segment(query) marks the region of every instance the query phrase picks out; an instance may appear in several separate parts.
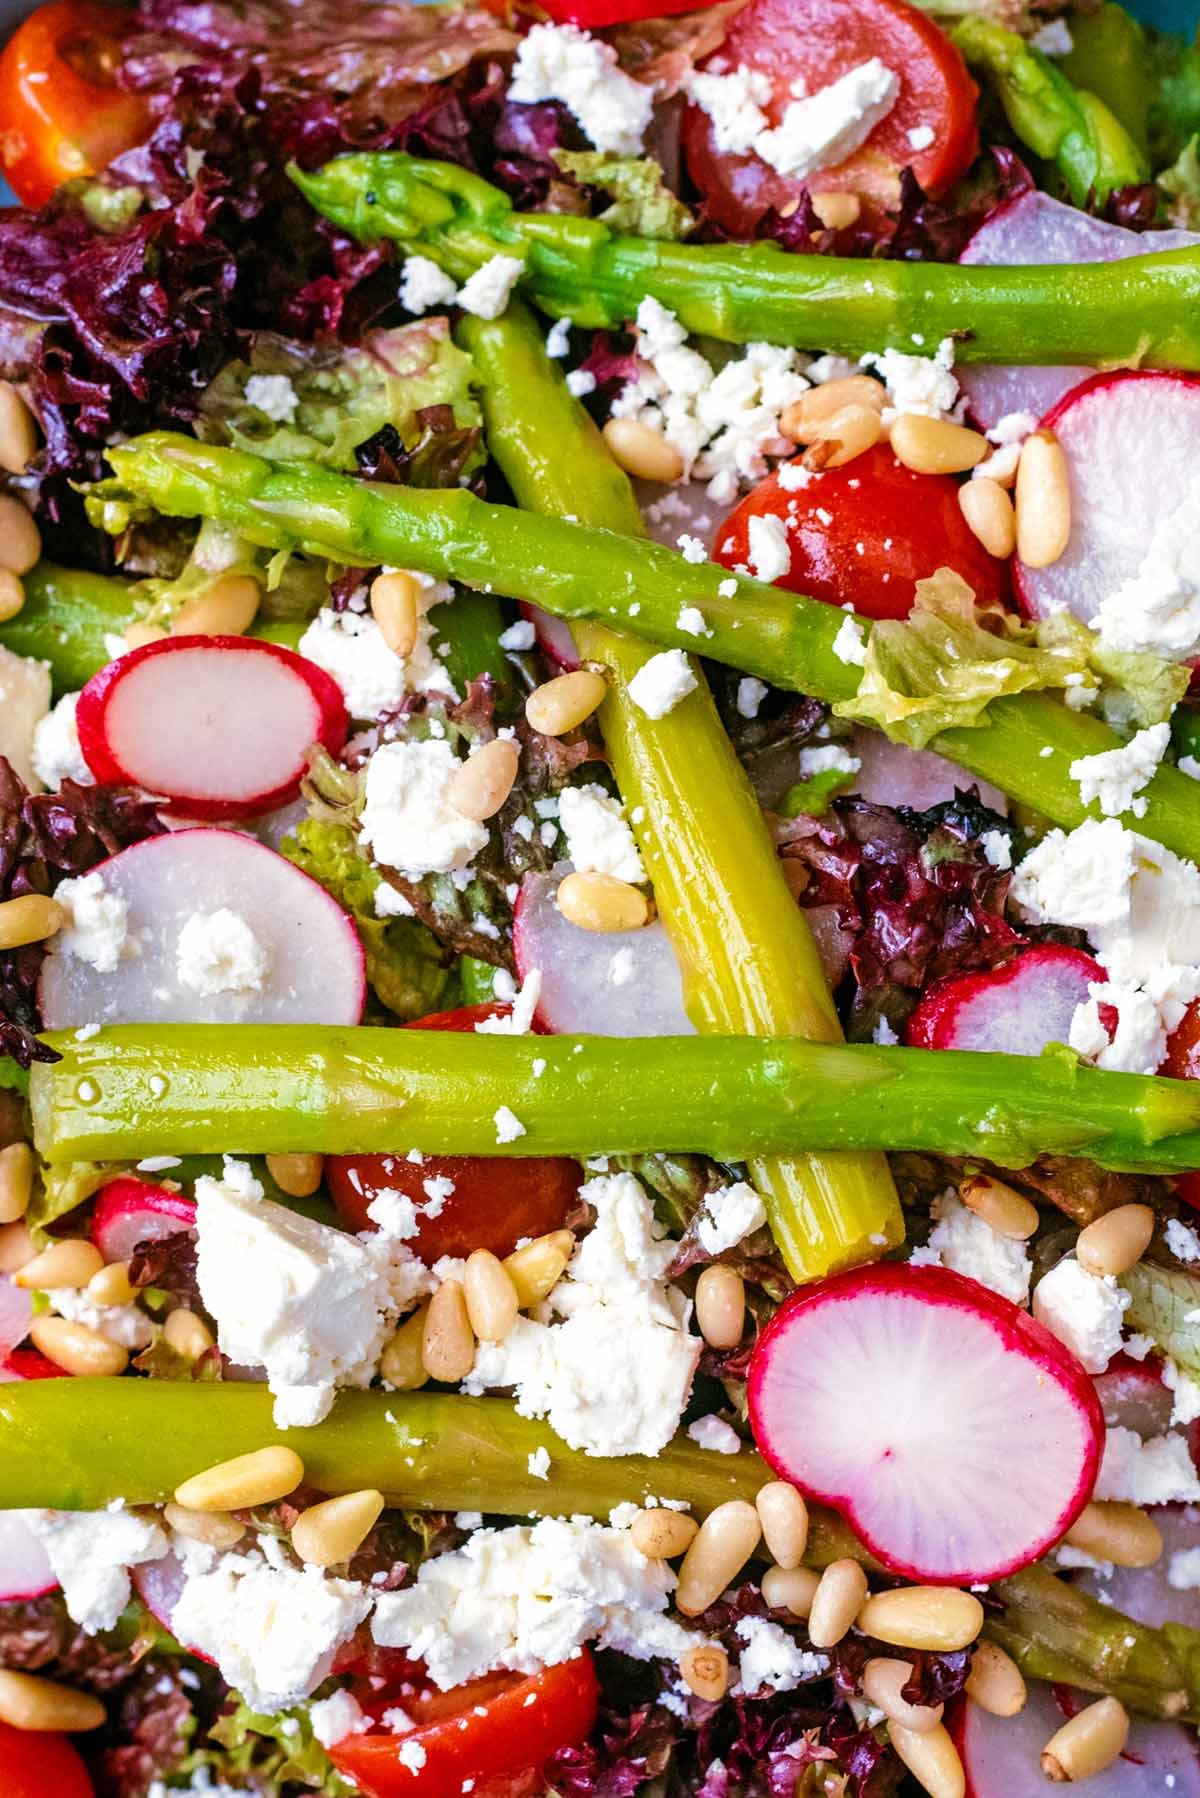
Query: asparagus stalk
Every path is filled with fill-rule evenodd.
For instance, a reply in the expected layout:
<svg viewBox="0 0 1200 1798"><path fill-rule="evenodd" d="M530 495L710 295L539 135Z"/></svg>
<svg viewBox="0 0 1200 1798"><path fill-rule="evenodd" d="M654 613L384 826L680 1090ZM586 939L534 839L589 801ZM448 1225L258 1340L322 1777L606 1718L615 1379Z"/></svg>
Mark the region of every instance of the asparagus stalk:
<svg viewBox="0 0 1200 1798"><path fill-rule="evenodd" d="M1111 264L1004 269L795 255L766 242L749 245L671 243L617 235L598 220L547 213L518 213L501 190L460 168L389 152L343 155L311 174L292 168L292 179L315 207L349 233L367 242L387 237L438 262L455 280L468 276L499 252L524 260L523 291L545 312L592 328L613 328L634 317L640 300L649 294L673 311L687 330L731 342L761 341L854 354L952 337L963 362L1137 364L1191 369L1200 367L1200 331L1195 314L1200 291L1200 252L1189 249Z"/></svg>
<svg viewBox="0 0 1200 1798"><path fill-rule="evenodd" d="M255 455L153 432L109 451L123 491L169 515L217 517L267 548L304 548L340 562L408 566L513 598L531 599L561 618L615 620L652 643L696 651L789 688L835 703L853 696L859 676L832 648L846 615L829 605L791 594L710 563L695 565L658 543L633 541L608 531L488 504L467 492L373 486L309 464L272 464ZM945 731L930 745L1056 823L1071 828L1090 815L1070 774L1071 761L1119 746L1120 739L1106 725L1043 694L1032 693L994 700L983 725ZM1136 825L1140 833L1200 862L1200 796L1194 780L1164 765L1142 791L1147 809ZM700 643L677 624L682 606L699 606L708 632ZM121 517L126 503L99 497L100 510L115 503Z"/></svg>
<svg viewBox="0 0 1200 1798"><path fill-rule="evenodd" d="M614 774L634 824L658 906L682 968L685 1007L696 1028L707 1033L796 1034L821 1042L842 1035L810 931L785 882L752 788L730 745L698 663L691 663L698 688L661 720L650 721L629 696L629 683L654 651L590 619L574 625L582 658L605 667L609 685L600 720ZM545 353L541 331L525 308L515 304L496 322L465 318L459 332L480 376L488 446L521 506L533 511L567 517L641 538L645 529L629 480L611 459L593 422ZM774 1237L792 1277L804 1281L877 1254L880 1245L903 1240L903 1218L885 1158L835 1155L756 1159L750 1173L765 1203Z"/></svg>
<svg viewBox="0 0 1200 1798"><path fill-rule="evenodd" d="M71 1031L47 1036L62 1058L30 1070L30 1095L36 1143L46 1161L136 1160L148 1155L205 1153L216 1138L241 1153L422 1151L431 1154L522 1156L702 1151L721 1161L823 1150L926 1150L1026 1167L1041 1153L1085 1155L1109 1168L1158 1174L1200 1166L1200 1089L1188 1081L1096 1071L1063 1049L1037 1058L736 1036L680 1038L532 1037L518 1039L366 1027L166 1024L114 1026L81 1043ZM507 1105L525 1129L515 1141L500 1142L494 1113Z"/></svg>

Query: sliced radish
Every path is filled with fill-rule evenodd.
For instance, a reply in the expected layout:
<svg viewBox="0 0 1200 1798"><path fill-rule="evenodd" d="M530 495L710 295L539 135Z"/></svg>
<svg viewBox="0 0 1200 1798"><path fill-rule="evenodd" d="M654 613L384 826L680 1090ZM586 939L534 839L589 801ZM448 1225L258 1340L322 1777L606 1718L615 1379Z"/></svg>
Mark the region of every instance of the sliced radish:
<svg viewBox="0 0 1200 1798"><path fill-rule="evenodd" d="M126 849L96 869L105 890L120 897L127 905L127 936L116 970L106 973L56 945L43 964L39 986L40 1009L47 1029L140 1022L358 1023L365 996L364 952L351 919L321 886L281 856L240 832L203 828L160 835ZM232 912L248 929L266 962L260 985L245 982L225 990L197 990L180 979L179 944L182 928L198 916L206 919L220 911Z"/></svg>
<svg viewBox="0 0 1200 1798"><path fill-rule="evenodd" d="M180 1194L132 1176L121 1176L102 1188L95 1203L91 1228L92 1240L107 1262L127 1261L140 1243L159 1240L195 1227L195 1203Z"/></svg>
<svg viewBox="0 0 1200 1798"><path fill-rule="evenodd" d="M32 1347L18 1348L12 1350L0 1360L0 1383L10 1383L36 1379L72 1377L64 1370Z"/></svg>
<svg viewBox="0 0 1200 1798"><path fill-rule="evenodd" d="M534 626L537 642L544 654L563 671L574 671L581 666L577 647L569 624L531 603L522 602L520 608L523 617Z"/></svg>
<svg viewBox="0 0 1200 1798"><path fill-rule="evenodd" d="M836 1276L796 1294L784 1304L757 1340L749 1375L749 1414L758 1447L781 1476L844 1513L856 1532L889 1569L922 1582L988 1582L1031 1563L1058 1541L1088 1500L1097 1475L1103 1443L1103 1422L1094 1387L1079 1364L1051 1334L1014 1304L962 1275L938 1267L888 1262ZM1013 1443L1022 1447L1021 1478L1012 1479Z"/></svg>
<svg viewBox="0 0 1200 1798"><path fill-rule="evenodd" d="M958 1744L966 1775L968 1798L1038 1798L1054 1789L1041 1770L1040 1755L1046 1744L1076 1710L1092 1701L1093 1694L1060 1694L1044 1683L1032 1682L1024 1708L1015 1717L994 1717L968 1699L950 1724ZM1109 1766L1084 1781L1087 1798L1183 1798L1200 1798L1200 1756L1194 1731L1183 1724L1134 1719L1123 1754Z"/></svg>
<svg viewBox="0 0 1200 1798"><path fill-rule="evenodd" d="M167 807L191 818L213 820L255 816L280 806L297 793L309 748L318 741L335 753L345 741L348 720L341 691L334 679L306 658L279 645L236 636L184 637L147 644L106 665L86 685L77 704L77 723L83 756L99 781L137 786L165 799Z"/></svg>
<svg viewBox="0 0 1200 1798"><path fill-rule="evenodd" d="M9 1273L0 1273L0 1354L6 1354L22 1342L27 1334L32 1320L32 1294L17 1285Z"/></svg>
<svg viewBox="0 0 1200 1798"><path fill-rule="evenodd" d="M1055 944L1044 944L1023 951L1009 964L988 973L952 976L935 983L926 992L909 1019L904 1038L909 1046L1037 1056L1051 1042L1067 1043L1075 1008L1089 999L1089 983L1106 981L1104 969L1086 952Z"/></svg>
<svg viewBox="0 0 1200 1798"><path fill-rule="evenodd" d="M554 896L569 867L565 863L548 873L525 875L514 909L513 940L515 958L522 980L535 968L543 976L536 1018L548 1032L628 1036L688 1035L695 1031L684 1010L679 963L661 922L656 922L640 930L616 933L593 933L570 923L559 910Z"/></svg>
<svg viewBox="0 0 1200 1798"><path fill-rule="evenodd" d="M963 263L1004 266L1107 262L1200 244L1197 234L1175 229L1138 233L1100 220L1037 191L1029 190L994 210L975 233L960 258ZM1028 411L1039 419L1088 373L1077 367L991 366L962 368L959 381L969 398L971 413L986 430L1006 414Z"/></svg>
<svg viewBox="0 0 1200 1798"><path fill-rule="evenodd" d="M1093 1379L1107 1426L1132 1429L1146 1440L1165 1433L1170 1427L1174 1396L1161 1379L1161 1365L1156 1357L1148 1357L1142 1362L1122 1354L1112 1360L1105 1372Z"/></svg>
<svg viewBox="0 0 1200 1798"><path fill-rule="evenodd" d="M57 1589L59 1583L53 1572L45 1546L30 1527L20 1510L0 1511L0 1604L31 1600Z"/></svg>
<svg viewBox="0 0 1200 1798"><path fill-rule="evenodd" d="M159 1559L138 1565L131 1569L132 1582L142 1602L162 1627L174 1636L173 1620L175 1609L182 1594L186 1576L181 1562L175 1554L169 1553ZM188 1653L212 1666L216 1664L212 1657L195 1648L181 1644Z"/></svg>
<svg viewBox="0 0 1200 1798"><path fill-rule="evenodd" d="M957 792L977 788L983 803L1001 816L1007 815L1007 800L999 790L969 774L965 769L932 751L915 749L887 738L881 731L863 728L856 731L850 751L860 762L860 771L849 790L870 803L903 806L922 811L954 799Z"/></svg>
<svg viewBox="0 0 1200 1798"><path fill-rule="evenodd" d="M1171 1622L1200 1629L1200 1589L1191 1586L1173 1587L1169 1577L1174 1557L1200 1547L1200 1509L1193 1505L1153 1506L1151 1515L1163 1538L1163 1556L1151 1567L1136 1569L1115 1566L1101 1571L1085 1568L1071 1572L1071 1581L1097 1599L1150 1628Z"/></svg>

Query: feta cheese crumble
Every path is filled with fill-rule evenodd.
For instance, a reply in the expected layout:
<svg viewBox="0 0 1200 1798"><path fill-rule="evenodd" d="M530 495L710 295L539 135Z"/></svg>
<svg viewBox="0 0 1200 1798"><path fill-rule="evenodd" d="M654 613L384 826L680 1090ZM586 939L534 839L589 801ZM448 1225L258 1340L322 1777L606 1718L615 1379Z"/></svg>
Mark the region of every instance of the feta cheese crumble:
<svg viewBox="0 0 1200 1798"><path fill-rule="evenodd" d="M1170 725L1164 722L1141 730L1127 743L1113 749L1074 760L1070 765L1070 777L1079 783L1082 803L1086 805L1096 802L1107 817L1133 810L1137 816L1145 813L1146 803L1135 798L1155 773L1167 748L1170 736Z"/></svg>
<svg viewBox="0 0 1200 1798"><path fill-rule="evenodd" d="M159 1559L168 1552L168 1539L157 1523L125 1508L119 1501L102 1511L27 1510L19 1513L44 1547L54 1576L59 1581L69 1616L86 1634L94 1635L113 1628L131 1597L129 1568Z"/></svg>
<svg viewBox="0 0 1200 1798"><path fill-rule="evenodd" d="M308 1715L315 1739L325 1748L332 1748L350 1735L362 1733L372 1728L372 1721L363 1711L351 1692L341 1688L328 1697L313 1704Z"/></svg>
<svg viewBox="0 0 1200 1798"><path fill-rule="evenodd" d="M756 719L763 700L769 692L768 685L756 677L746 676L739 680L736 693L736 708L740 716L748 720Z"/></svg>
<svg viewBox="0 0 1200 1798"><path fill-rule="evenodd" d="M1200 1484L1186 1438L1180 1431L1144 1439L1134 1430L1117 1426L1107 1428L1104 1453L1093 1497L1098 1500L1116 1500L1144 1506L1200 1500Z"/></svg>
<svg viewBox="0 0 1200 1798"><path fill-rule="evenodd" d="M1002 1236L960 1201L956 1193L949 1189L933 1201L932 1213L937 1222L928 1240L928 1247L936 1253L943 1265L976 1281L1022 1306L1028 1298L1031 1276L1031 1260L1025 1243Z"/></svg>
<svg viewBox="0 0 1200 1798"><path fill-rule="evenodd" d="M509 100L531 104L549 100L560 101L570 110L597 149L625 155L637 155L653 113L654 91L620 71L616 51L608 44L573 25L535 24L519 43L508 93Z"/></svg>
<svg viewBox="0 0 1200 1798"><path fill-rule="evenodd" d="M912 355L893 349L864 355L861 359L862 366L874 368L887 386L889 404L882 413L885 423L904 413L937 418L953 416L959 400L958 382L953 374L954 341L948 337L941 341L932 357Z"/></svg>
<svg viewBox="0 0 1200 1798"><path fill-rule="evenodd" d="M765 1225L766 1213L758 1193L746 1181L737 1181L733 1185L705 1194L702 1213L697 1222L697 1236L706 1253L714 1257L735 1246L745 1238Z"/></svg>
<svg viewBox="0 0 1200 1798"><path fill-rule="evenodd" d="M261 992L269 965L269 952L242 915L223 907L211 913L193 912L182 927L177 940L176 965L179 983L197 994L208 996L234 992Z"/></svg>
<svg viewBox="0 0 1200 1798"><path fill-rule="evenodd" d="M742 65L730 73L692 72L685 87L690 100L705 113L711 123L714 148L724 154L744 155L753 151L758 137L769 129L769 120L763 108L773 97L774 85L768 73Z"/></svg>
<svg viewBox="0 0 1200 1798"><path fill-rule="evenodd" d="M785 1692L794 1690L800 1683L816 1679L829 1670L829 1657L801 1648L788 1630L767 1619L746 1616L735 1624L734 1633L744 1645L740 1655L738 1691L750 1696L766 1691Z"/></svg>
<svg viewBox="0 0 1200 1798"><path fill-rule="evenodd" d="M1112 1276L1095 1276L1083 1268L1073 1256L1065 1257L1039 1281L1033 1296L1033 1315L1074 1354L1090 1374L1102 1373L1122 1346L1122 1324L1130 1297Z"/></svg>
<svg viewBox="0 0 1200 1798"><path fill-rule="evenodd" d="M750 517L748 525L748 565L756 578L769 583L782 578L789 572L791 564L791 552L785 520L771 512Z"/></svg>
<svg viewBox="0 0 1200 1798"><path fill-rule="evenodd" d="M1200 480L1196 480L1179 505L1157 527L1137 572L1102 599L1092 623L1106 648L1124 651L1148 651L1169 659L1189 659L1200 653Z"/></svg>
<svg viewBox="0 0 1200 1798"><path fill-rule="evenodd" d="M123 896L107 889L99 872L94 871L81 877L62 880L55 890L54 899L66 910L68 921L52 940L51 953L64 954L86 962L101 974L114 972L126 949L128 932L128 906Z"/></svg>
<svg viewBox="0 0 1200 1798"><path fill-rule="evenodd" d="M496 1139L499 1144L506 1144L517 1140L527 1133L526 1128L517 1117L510 1107L505 1105L498 1108L493 1115L493 1120L496 1130Z"/></svg>
<svg viewBox="0 0 1200 1798"><path fill-rule="evenodd" d="M853 615L846 614L832 644L833 654L846 665L865 666L866 654L866 643L861 624Z"/></svg>
<svg viewBox="0 0 1200 1798"><path fill-rule="evenodd" d="M385 712L396 708L409 692L437 691L457 697L446 669L433 651L428 613L431 608L453 598L453 588L422 574L413 574L419 585L417 639L409 655L400 657L389 648L371 612L337 611L324 606L301 635L297 651L330 675L341 689L349 715L356 720L373 721Z"/></svg>
<svg viewBox="0 0 1200 1798"><path fill-rule="evenodd" d="M253 374L246 380L243 391L246 402L276 423L292 423L300 401L291 380L286 374Z"/></svg>
<svg viewBox="0 0 1200 1798"><path fill-rule="evenodd" d="M813 94L790 101L778 126L756 136L753 150L781 175L802 181L820 170L838 166L865 142L877 125L890 113L900 94L900 77L875 56Z"/></svg>
<svg viewBox="0 0 1200 1798"><path fill-rule="evenodd" d="M682 650L674 649L653 655L639 668L628 684L630 696L648 718L658 720L669 714L679 702L696 690L698 683L687 655Z"/></svg>
<svg viewBox="0 0 1200 1798"><path fill-rule="evenodd" d="M457 298L457 287L453 280L430 258L420 255L411 255L404 260L399 291L400 304L411 314L420 315L437 307L453 305Z"/></svg>
<svg viewBox="0 0 1200 1798"><path fill-rule="evenodd" d="M466 311L486 320L496 319L503 313L514 288L524 271L523 259L496 253L487 262L471 275L458 292L458 304Z"/></svg>
<svg viewBox="0 0 1200 1798"><path fill-rule="evenodd" d="M566 841L568 858L577 871L606 874L633 884L643 883L646 879L643 863L619 800L611 796L596 782L581 786L564 788L560 795L559 819Z"/></svg>
<svg viewBox="0 0 1200 1798"><path fill-rule="evenodd" d="M368 764L359 839L377 861L414 879L431 872L445 873L465 868L489 840L486 826L458 811L448 794L463 764L449 742L433 738L421 741L386 743L373 754Z"/></svg>
<svg viewBox="0 0 1200 1798"><path fill-rule="evenodd" d="M688 1427L687 1436L704 1450L724 1454L738 1454L743 1446L742 1442L735 1429L727 1422L714 1414L709 1414L694 1420Z"/></svg>
<svg viewBox="0 0 1200 1798"><path fill-rule="evenodd" d="M94 777L83 756L79 740L76 719L76 707L80 696L77 691L63 695L51 711L38 721L33 734L32 759L33 771L47 789L57 790L68 777L80 784L94 784Z"/></svg>

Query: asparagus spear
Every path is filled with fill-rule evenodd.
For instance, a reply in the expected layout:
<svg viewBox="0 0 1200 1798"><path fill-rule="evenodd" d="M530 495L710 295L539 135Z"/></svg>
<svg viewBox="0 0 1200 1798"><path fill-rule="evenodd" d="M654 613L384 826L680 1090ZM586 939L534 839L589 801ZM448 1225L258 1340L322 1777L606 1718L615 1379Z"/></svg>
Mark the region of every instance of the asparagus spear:
<svg viewBox="0 0 1200 1798"><path fill-rule="evenodd" d="M574 625L581 656L604 666L610 684L600 718L613 771L634 825L658 906L683 970L685 1007L698 1029L712 1033L792 1033L826 1042L841 1034L808 925L784 882L757 800L727 738L698 664L691 663L698 688L661 720L650 721L630 697L629 682L654 652L647 646L589 619ZM464 320L459 332L483 384L482 400L489 449L522 507L642 537L645 529L630 483L610 457L593 422L545 353L542 332L524 307L514 304L499 321ZM775 1239L792 1277L804 1281L877 1254L880 1244L903 1240L903 1219L885 1158L835 1155L755 1160L750 1172L766 1206Z"/></svg>
<svg viewBox="0 0 1200 1798"><path fill-rule="evenodd" d="M694 565L660 544L630 541L606 531L487 504L467 492L374 486L307 464L271 464L256 456L167 433L150 433L109 451L122 491L168 515L217 517L267 548L305 548L340 562L410 566L506 596L533 600L560 617L616 619L652 643L695 650L773 682L835 703L852 697L860 676L832 650L846 614L828 605L788 593L710 563ZM944 731L930 745L1057 824L1072 828L1090 814L1070 773L1071 761L1119 746L1120 739L1106 725L1043 694L1028 693L991 701L985 725ZM1160 767L1140 796L1148 804L1137 830L1184 856L1200 861L1200 796L1195 783L1172 767ZM708 633L700 642L677 623L683 605L701 609ZM120 523L127 516L128 501L102 491L93 503Z"/></svg>
<svg viewBox="0 0 1200 1798"><path fill-rule="evenodd" d="M1190 249L1112 264L1005 269L796 255L765 242L748 245L672 243L616 235L599 220L547 213L518 213L501 190L463 169L391 152L342 155L311 174L292 167L292 178L316 209L365 242L388 237L438 262L455 280L467 277L498 252L524 260L523 290L544 312L595 328L614 328L635 316L640 299L650 294L674 312L687 330L726 341L817 347L851 355L953 337L962 362L1137 364L1190 369L1200 367L1200 329L1194 319L1200 288L1200 252ZM1091 137L1104 137L1107 155L1095 155L1094 179L1126 165L1110 151L1112 134L1126 135L1102 104L1089 95ZM1081 153L1072 163L1082 180L1087 169Z"/></svg>

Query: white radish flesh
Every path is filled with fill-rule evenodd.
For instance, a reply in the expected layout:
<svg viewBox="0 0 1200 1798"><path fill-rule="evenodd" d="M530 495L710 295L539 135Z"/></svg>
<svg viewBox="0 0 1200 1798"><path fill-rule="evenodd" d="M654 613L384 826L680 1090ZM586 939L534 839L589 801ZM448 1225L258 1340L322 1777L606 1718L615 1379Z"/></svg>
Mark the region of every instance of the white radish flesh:
<svg viewBox="0 0 1200 1798"><path fill-rule="evenodd" d="M966 792L976 787L983 803L1003 817L1007 812L1007 800L1001 792L933 751L919 750L890 740L881 732L863 727L856 731L850 751L860 762L860 769L849 791L870 803L904 806L921 811L954 799L958 791Z"/></svg>
<svg viewBox="0 0 1200 1798"><path fill-rule="evenodd" d="M1149 1628L1171 1622L1200 1629L1200 1589L1194 1586L1170 1583L1173 1564L1179 1581L1192 1575L1190 1566L1177 1558L1200 1547L1200 1508L1194 1505L1154 1506L1150 1513L1163 1538L1163 1555L1153 1566L1139 1569L1102 1565L1102 1569L1083 1568L1071 1572L1071 1579L1092 1596Z"/></svg>
<svg viewBox="0 0 1200 1798"><path fill-rule="evenodd" d="M1105 981L1101 966L1084 952L1059 945L1040 945L1022 952L1012 962L992 972L951 977L930 988L909 1019L905 1037L910 1046L1036 1056L1051 1042L1067 1042L1076 1006L1088 1001L1090 984Z"/></svg>
<svg viewBox="0 0 1200 1798"><path fill-rule="evenodd" d="M0 1355L6 1354L24 1340L32 1320L32 1294L17 1285L9 1273L0 1272Z"/></svg>
<svg viewBox="0 0 1200 1798"><path fill-rule="evenodd" d="M107 1262L127 1261L141 1242L158 1241L195 1227L195 1203L184 1196L132 1177L120 1177L101 1189L94 1206L91 1232L93 1241Z"/></svg>
<svg viewBox="0 0 1200 1798"><path fill-rule="evenodd" d="M954 1730L966 1773L968 1798L1041 1798L1056 1789L1041 1771L1040 1755L1049 1740L1076 1711L1092 1701L1094 1694L1071 1692L1068 1708L1048 1684L1033 1682L1024 1708L1015 1717L996 1717L967 1700ZM1090 1798L1178 1798L1200 1798L1200 1761L1194 1732L1182 1724L1134 1719L1124 1753L1108 1767L1086 1779L1079 1788Z"/></svg>
<svg viewBox="0 0 1200 1798"><path fill-rule="evenodd" d="M29 1600L56 1589L59 1583L53 1573L44 1544L35 1534L19 1510L0 1511L0 1603L9 1603Z"/></svg>
<svg viewBox="0 0 1200 1798"><path fill-rule="evenodd" d="M159 1559L136 1566L131 1571L132 1580L138 1595L148 1610L167 1632L174 1635L174 1612L181 1596L185 1582L184 1566L173 1552ZM211 1665L216 1665L210 1656L195 1648L185 1646L186 1652Z"/></svg>
<svg viewBox="0 0 1200 1798"><path fill-rule="evenodd" d="M534 626L537 644L544 654L562 671L574 671L581 665L577 647L569 624L533 604L522 602L521 607L522 616Z"/></svg>

